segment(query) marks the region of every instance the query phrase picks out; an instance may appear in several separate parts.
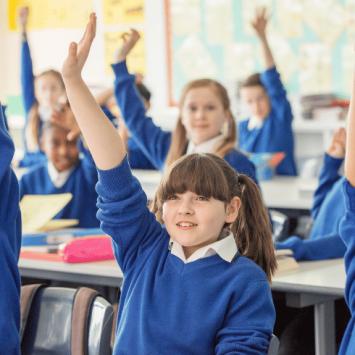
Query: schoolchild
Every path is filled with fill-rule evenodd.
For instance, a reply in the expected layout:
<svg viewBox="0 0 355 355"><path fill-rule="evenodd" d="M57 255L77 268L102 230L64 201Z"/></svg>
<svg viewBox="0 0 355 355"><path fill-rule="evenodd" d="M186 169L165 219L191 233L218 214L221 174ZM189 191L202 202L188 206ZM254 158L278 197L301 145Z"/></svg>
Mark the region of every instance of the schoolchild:
<svg viewBox="0 0 355 355"><path fill-rule="evenodd" d="M0 270L1 274L0 283L0 353L5 354L9 354L20 355L20 340L19 336L21 319L20 304L20 299L21 283L19 271L17 265L19 257L21 245L21 216L19 208L19 190L17 178L10 166L15 150L13 142L5 126L5 119L0 105L0 202Z"/></svg>
<svg viewBox="0 0 355 355"><path fill-rule="evenodd" d="M115 57L115 62L112 66L115 76L114 88L117 102L124 120L128 129L144 153L155 167L162 171L185 154L196 153L212 153L225 159L235 170L250 177L256 182L256 173L254 164L243 154L239 151L234 149L237 137L236 126L230 110L230 102L226 89L219 83L210 79L194 80L187 84L182 91L179 105L180 113L173 133L164 131L155 125L150 117L145 117L145 109L134 84L135 76L129 74L126 65L126 57L139 39L138 31L132 30L123 36L124 42Z"/></svg>
<svg viewBox="0 0 355 355"><path fill-rule="evenodd" d="M345 265L347 277L345 288L345 299L351 312L351 318L343 338L339 352L339 355L350 355L355 353L355 315L355 242L355 157L354 149L355 145L355 110L354 106L355 102L354 79L347 125L347 135L345 163L345 177L347 178L342 181L342 187L345 200L346 211L340 225L340 235L344 242L347 248L345 255Z"/></svg>
<svg viewBox="0 0 355 355"><path fill-rule="evenodd" d="M119 308L115 343L113 353L160 354L168 352L172 354L225 354L233 352L247 354L266 354L273 327L275 314L268 282L275 267L275 258L267 214L263 205L259 190L254 182L244 175L239 175L223 159L211 154L193 154L184 156L168 167L159 186L150 211L147 206L147 199L137 179L132 176L126 155L123 141L107 119L91 94L81 77L81 72L87 58L96 31L96 16L92 13L85 33L79 44L71 43L68 56L62 70L70 103L98 168L99 178L97 189L99 195L98 206L102 229L111 236L114 253L124 276Z"/></svg>
<svg viewBox="0 0 355 355"><path fill-rule="evenodd" d="M264 9L257 10L255 18L251 23L256 31L261 43L262 47L265 64L265 71L261 74L257 73L252 75L244 81L240 90L240 94L250 113L250 118L239 123L239 145L242 150L249 153L284 152L286 156L276 168L276 173L280 175L297 175L294 154L294 139L292 129L292 124L293 116L290 104L287 98L285 89L280 79L280 76L276 69L273 57L268 44L265 31L268 20Z"/></svg>
<svg viewBox="0 0 355 355"><path fill-rule="evenodd" d="M43 132L40 141L42 151L47 155L48 161L34 167L21 177L20 184L20 198L27 194L42 195L69 193L73 195L72 200L54 217L57 219L78 219L79 223L77 227L84 228L97 228L101 225L96 217L97 209L96 205L97 199L97 194L95 190L95 186L98 180L97 172L90 153L87 149L86 143L79 139L80 131L75 120L70 125L68 124L67 129L50 121L43 124ZM79 149L83 156L79 158ZM68 135L74 136L69 140Z"/></svg>

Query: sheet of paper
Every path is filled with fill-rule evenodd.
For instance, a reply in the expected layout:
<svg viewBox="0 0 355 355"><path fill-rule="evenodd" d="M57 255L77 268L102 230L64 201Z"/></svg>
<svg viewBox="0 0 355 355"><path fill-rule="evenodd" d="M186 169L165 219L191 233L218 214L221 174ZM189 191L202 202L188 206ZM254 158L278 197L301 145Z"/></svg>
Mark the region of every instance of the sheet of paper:
<svg viewBox="0 0 355 355"><path fill-rule="evenodd" d="M127 66L130 73L141 73L144 77L146 72L145 51L145 43L144 38L145 36L144 31L138 31L140 35L140 39L132 50L129 54L127 58ZM106 71L108 75L113 75L113 72L111 66L113 62L114 55L123 42L122 35L125 32L105 32L105 53Z"/></svg>
<svg viewBox="0 0 355 355"><path fill-rule="evenodd" d="M206 77L211 78L215 78L217 75L217 70L216 66L213 61L211 56L205 47L200 39L196 35L192 35L187 37L179 48L176 53L176 58L181 67L185 73L189 80Z"/></svg>
<svg viewBox="0 0 355 355"><path fill-rule="evenodd" d="M18 30L17 21L17 15L19 7L24 6L30 6L30 14L28 26L28 30L33 30L55 28L85 28L90 14L93 10L93 4L92 0L59 0L55 1L51 0L8 0L8 22L10 31Z"/></svg>
<svg viewBox="0 0 355 355"><path fill-rule="evenodd" d="M20 203L20 207L22 218L22 230L23 234L28 233L34 232L41 228L64 208L72 198L72 193L66 193L64 194L42 195L25 195Z"/></svg>
<svg viewBox="0 0 355 355"><path fill-rule="evenodd" d="M322 41L330 46L333 46L343 31L345 26L345 12L343 7L337 0L308 0L304 2L303 17L305 22L310 28Z"/></svg>
<svg viewBox="0 0 355 355"><path fill-rule="evenodd" d="M303 0L277 0L277 20L279 29L279 33L286 37L303 37L303 19L302 15L303 5Z"/></svg>
<svg viewBox="0 0 355 355"><path fill-rule="evenodd" d="M75 226L79 224L79 220L77 219L52 219L44 224L39 230L42 231L48 231L65 228Z"/></svg>
<svg viewBox="0 0 355 355"><path fill-rule="evenodd" d="M145 21L144 6L144 0L102 0L102 7L104 19L104 24L108 25L113 24L127 24L142 23Z"/></svg>
<svg viewBox="0 0 355 355"><path fill-rule="evenodd" d="M205 0L205 10L206 32L207 40L208 44L225 44L233 42L233 15L232 0Z"/></svg>
<svg viewBox="0 0 355 355"><path fill-rule="evenodd" d="M354 68L355 58L354 45L355 44L351 43L343 45L342 50L342 64L344 83L344 91L348 94L350 95L352 91L353 80L354 74Z"/></svg>
<svg viewBox="0 0 355 355"><path fill-rule="evenodd" d="M171 31L173 35L181 35L200 34L202 26L201 24L202 20L201 9L201 0L170 0Z"/></svg>
<svg viewBox="0 0 355 355"><path fill-rule="evenodd" d="M251 26L250 22L255 18L255 12L256 8L262 7L266 7L267 11L267 13L271 13L272 11L272 0L242 0L242 7L243 5L242 11L243 31L246 36L255 36L256 34L255 29Z"/></svg>
<svg viewBox="0 0 355 355"><path fill-rule="evenodd" d="M299 78L300 90L302 94L315 94L332 92L332 59L330 47L321 43L304 43L300 45L300 71Z"/></svg>
<svg viewBox="0 0 355 355"><path fill-rule="evenodd" d="M242 81L255 72L254 52L252 43L242 42L235 42L225 46L224 49L224 74L225 78L232 79L239 81Z"/></svg>

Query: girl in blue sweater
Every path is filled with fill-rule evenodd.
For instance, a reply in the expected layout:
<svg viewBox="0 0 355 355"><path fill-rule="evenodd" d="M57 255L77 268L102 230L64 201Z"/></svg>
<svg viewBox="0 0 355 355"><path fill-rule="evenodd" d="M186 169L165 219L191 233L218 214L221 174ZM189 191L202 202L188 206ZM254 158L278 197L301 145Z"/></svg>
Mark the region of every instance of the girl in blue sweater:
<svg viewBox="0 0 355 355"><path fill-rule="evenodd" d="M276 173L280 175L297 175L294 157L294 139L292 129L292 123L293 117L290 104L287 99L285 90L280 80L280 76L276 69L272 54L267 41L265 31L268 19L265 15L265 9L256 12L256 17L252 24L261 42L264 55L265 65L265 71L261 74L254 74L244 81L241 88L240 94L249 109L251 116L249 119L242 121L239 125L239 144L241 149L249 153L284 152L286 156L276 168Z"/></svg>
<svg viewBox="0 0 355 355"><path fill-rule="evenodd" d="M71 43L68 56L62 71L71 105L97 166L99 174L98 193L98 213L103 231L111 236L116 259L124 275L124 280L118 314L114 354L231 354L266 354L275 318L275 313L268 283L276 265L268 219L258 188L247 176L237 174L223 159L211 154L191 154L178 160L168 168L161 181L150 211L146 206L147 200L138 181L131 174L122 139L106 118L82 79L81 72L87 58L96 31L96 16L92 13L85 33L79 44Z"/></svg>
<svg viewBox="0 0 355 355"><path fill-rule="evenodd" d="M355 353L355 266L355 153L354 149L355 145L355 89L354 91L355 77L354 80L348 119L346 152L345 163L345 172L346 180L343 180L342 184L343 192L345 199L346 211L345 216L342 220L340 227L340 235L344 242L347 248L345 255L345 264L347 276L345 291L345 298L352 315L346 331L343 338L341 346L339 351L339 355L351 355Z"/></svg>

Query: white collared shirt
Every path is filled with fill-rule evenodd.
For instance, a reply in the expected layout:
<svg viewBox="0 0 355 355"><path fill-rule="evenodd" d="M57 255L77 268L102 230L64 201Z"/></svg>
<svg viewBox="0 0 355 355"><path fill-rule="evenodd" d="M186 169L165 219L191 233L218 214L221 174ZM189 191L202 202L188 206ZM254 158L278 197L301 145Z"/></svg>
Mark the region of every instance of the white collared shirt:
<svg viewBox="0 0 355 355"><path fill-rule="evenodd" d="M260 129L262 126L264 121L261 119L255 116L251 116L248 123L248 127L247 127L249 131L253 130L254 129Z"/></svg>
<svg viewBox="0 0 355 355"><path fill-rule="evenodd" d="M237 246L234 237L232 233L228 231L223 231L216 242L201 248L196 251L186 260L183 248L179 243L170 238L169 244L169 248L171 251L171 253L181 259L185 264L191 262L211 256L217 254L223 259L228 262L231 262L235 256L237 252Z"/></svg>
<svg viewBox="0 0 355 355"><path fill-rule="evenodd" d="M48 173L52 182L56 188L60 188L65 184L69 177L71 173L75 168L75 166L68 170L62 172L58 172L51 161L48 161Z"/></svg>
<svg viewBox="0 0 355 355"><path fill-rule="evenodd" d="M211 153L216 143L224 137L223 134L221 134L204 142L196 146L191 140L189 141L186 154L199 153Z"/></svg>

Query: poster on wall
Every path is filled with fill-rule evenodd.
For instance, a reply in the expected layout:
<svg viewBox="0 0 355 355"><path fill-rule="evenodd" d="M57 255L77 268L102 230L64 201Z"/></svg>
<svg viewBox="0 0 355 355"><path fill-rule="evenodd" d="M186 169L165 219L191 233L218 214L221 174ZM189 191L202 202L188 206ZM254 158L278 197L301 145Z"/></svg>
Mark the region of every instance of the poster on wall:
<svg viewBox="0 0 355 355"><path fill-rule="evenodd" d="M127 24L131 24L142 23L145 21L144 8L144 0L102 0L102 5L104 20L104 25Z"/></svg>
<svg viewBox="0 0 355 355"><path fill-rule="evenodd" d="M8 0L8 27L9 31L18 31L17 19L17 15L19 7L24 6L30 6L30 13L28 26L28 30L34 30L60 28L64 28L68 29L75 28L85 28L90 14L93 10L93 0L55 0Z"/></svg>

